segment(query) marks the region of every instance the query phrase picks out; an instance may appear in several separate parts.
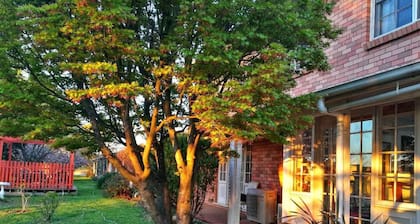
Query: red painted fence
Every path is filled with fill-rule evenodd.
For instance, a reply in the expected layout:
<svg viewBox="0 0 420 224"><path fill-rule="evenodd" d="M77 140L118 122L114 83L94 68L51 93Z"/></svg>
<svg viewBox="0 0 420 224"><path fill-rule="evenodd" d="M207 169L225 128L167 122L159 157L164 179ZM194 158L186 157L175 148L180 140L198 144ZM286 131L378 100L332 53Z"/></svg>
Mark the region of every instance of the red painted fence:
<svg viewBox="0 0 420 224"><path fill-rule="evenodd" d="M30 162L12 161L0 160L0 181L4 182L8 182L12 185L6 187L6 189L17 189L24 188L24 190L39 190L43 191L48 190L73 190L74 153L70 153L70 162L65 164L63 163L48 163Z"/></svg>

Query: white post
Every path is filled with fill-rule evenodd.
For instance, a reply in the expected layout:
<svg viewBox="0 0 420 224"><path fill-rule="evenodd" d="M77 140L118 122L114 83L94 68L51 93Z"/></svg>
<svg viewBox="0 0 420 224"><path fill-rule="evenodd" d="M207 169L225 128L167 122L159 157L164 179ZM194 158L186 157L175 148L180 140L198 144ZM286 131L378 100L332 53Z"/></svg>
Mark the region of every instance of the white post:
<svg viewBox="0 0 420 224"><path fill-rule="evenodd" d="M344 192L350 192L349 179L349 173L346 172L345 164L346 156L349 152L349 134L350 116L346 114L339 114L337 117L337 128L336 151L336 159L337 163L336 172L337 177L336 181L336 186L338 205L338 212L337 216L339 223L345 223L348 221L349 203L349 199Z"/></svg>
<svg viewBox="0 0 420 224"><path fill-rule="evenodd" d="M240 184L241 166L242 158L229 158L229 191L228 195L229 195L228 203L229 207L228 212L228 224L240 224L240 195L241 193ZM237 142L231 142L231 150L236 151L240 155L242 155L242 144Z"/></svg>

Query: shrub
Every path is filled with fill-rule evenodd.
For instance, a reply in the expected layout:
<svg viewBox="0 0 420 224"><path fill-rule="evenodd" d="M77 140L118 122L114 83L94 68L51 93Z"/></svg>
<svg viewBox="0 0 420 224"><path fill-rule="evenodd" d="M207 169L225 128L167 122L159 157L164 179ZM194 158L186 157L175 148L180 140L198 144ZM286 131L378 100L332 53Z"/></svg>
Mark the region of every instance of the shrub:
<svg viewBox="0 0 420 224"><path fill-rule="evenodd" d="M40 208L41 214L44 222L49 223L51 223L52 219L56 209L58 206L60 201L58 197L56 192L47 192L43 198L42 197Z"/></svg>
<svg viewBox="0 0 420 224"><path fill-rule="evenodd" d="M104 184L108 179L113 177L113 176L117 174L114 172L110 173L106 173L96 179L96 185L98 189L104 189Z"/></svg>
<svg viewBox="0 0 420 224"><path fill-rule="evenodd" d="M124 198L131 199L134 192L133 188L129 187L129 182L123 178L120 174L116 173L111 173L113 174L105 174L103 177L104 180L98 179L98 181L97 186L102 189L103 189L105 195L111 197L120 197Z"/></svg>

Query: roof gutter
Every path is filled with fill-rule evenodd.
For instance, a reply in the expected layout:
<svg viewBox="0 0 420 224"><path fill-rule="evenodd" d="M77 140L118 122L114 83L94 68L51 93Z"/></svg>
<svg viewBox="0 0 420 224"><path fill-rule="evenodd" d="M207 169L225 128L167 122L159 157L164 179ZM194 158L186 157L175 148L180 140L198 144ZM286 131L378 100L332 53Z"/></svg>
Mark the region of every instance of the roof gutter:
<svg viewBox="0 0 420 224"><path fill-rule="evenodd" d="M410 92L411 93L418 90L416 85L400 89L382 94L351 102L328 109L325 104L325 97L330 97L339 95L354 91L361 90L373 86L391 82L396 81L414 76L420 72L420 63L415 63L395 69L364 78L340 85L319 91L315 92L321 96L317 103L317 107L321 113L329 113L329 111L336 111L346 109L357 106L360 106L389 98Z"/></svg>

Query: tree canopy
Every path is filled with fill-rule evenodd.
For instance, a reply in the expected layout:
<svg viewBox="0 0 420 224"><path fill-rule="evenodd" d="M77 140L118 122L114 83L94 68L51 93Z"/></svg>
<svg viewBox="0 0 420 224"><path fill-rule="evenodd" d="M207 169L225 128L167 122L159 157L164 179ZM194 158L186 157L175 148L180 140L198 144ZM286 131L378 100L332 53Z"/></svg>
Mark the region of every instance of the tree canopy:
<svg viewBox="0 0 420 224"><path fill-rule="evenodd" d="M295 72L291 64L297 61L306 72L328 69L327 59L323 50L338 33L327 17L333 6L322 0L219 0L162 0L82 0L26 1L12 2L3 0L0 9L0 56L5 62L1 67L0 81L7 83L0 91L5 94L0 108L1 124L18 131L12 134L26 134L37 130L40 134L58 137L73 136L78 133L95 140L95 144L124 177L133 182L143 196L143 204L150 212L155 222L168 223L171 216L168 202L164 160L164 156L175 158L180 179L177 213L177 221L185 224L189 218L191 183L197 147L200 138L208 138L213 146L224 150L230 141L251 141L261 137L284 143L288 137L311 122L310 114L314 107L314 95L292 97L287 93L294 85ZM116 142L125 146L134 170L127 169L112 152L109 142ZM186 133L188 141L186 152L182 153L177 141L177 135ZM173 149L173 154L165 156L163 144L169 139ZM22 111L22 118L13 117L11 113L18 110ZM161 183L155 190L149 187L155 182ZM28 124L36 127L27 128Z"/></svg>

